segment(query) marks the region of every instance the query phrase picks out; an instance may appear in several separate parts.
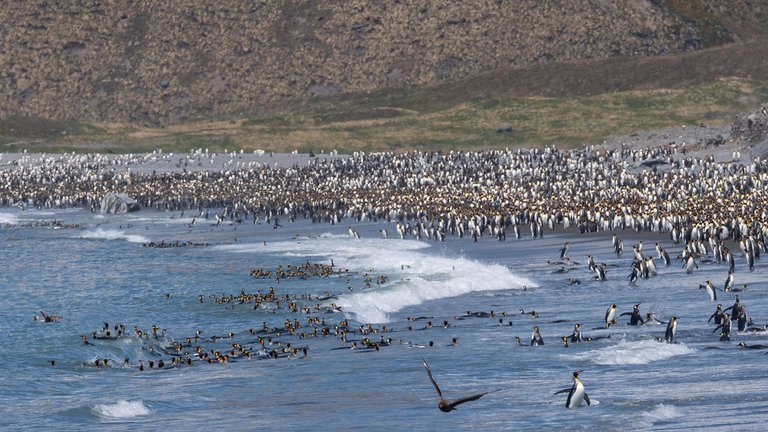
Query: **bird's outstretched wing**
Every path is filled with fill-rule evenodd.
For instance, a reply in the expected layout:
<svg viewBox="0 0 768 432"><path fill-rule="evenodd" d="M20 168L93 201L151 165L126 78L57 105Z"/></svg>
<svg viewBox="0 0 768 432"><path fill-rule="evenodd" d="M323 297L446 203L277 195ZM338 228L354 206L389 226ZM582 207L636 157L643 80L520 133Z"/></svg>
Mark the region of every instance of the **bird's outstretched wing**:
<svg viewBox="0 0 768 432"><path fill-rule="evenodd" d="M589 407L591 404L590 400L588 396L585 391L584 395L584 399Z"/></svg>
<svg viewBox="0 0 768 432"><path fill-rule="evenodd" d="M443 397L441 391L433 378L430 367L429 366L424 358L422 357L423 364L425 368L427 374L431 382L435 388L438 395L441 399Z"/></svg>
<svg viewBox="0 0 768 432"><path fill-rule="evenodd" d="M452 409L459 405L463 403L476 400L487 394L499 391L499 389L496 389L496 390L480 393L473 395L460 398L449 402L449 403Z"/></svg>

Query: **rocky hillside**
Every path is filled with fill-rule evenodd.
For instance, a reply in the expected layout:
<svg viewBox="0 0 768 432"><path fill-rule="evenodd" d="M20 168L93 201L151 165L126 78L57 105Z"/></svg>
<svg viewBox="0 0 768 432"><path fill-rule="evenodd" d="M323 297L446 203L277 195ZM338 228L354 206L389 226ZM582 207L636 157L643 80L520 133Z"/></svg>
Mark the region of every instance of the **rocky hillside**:
<svg viewBox="0 0 768 432"><path fill-rule="evenodd" d="M0 11L0 118L26 117L89 122L119 122L156 126L243 113L258 114L340 94L364 94L390 88L401 89L472 77L484 72L525 65L594 58L667 55L724 44L764 32L768 5L748 0L601 0L585 1L549 0L427 0L423 1L305 0L175 0L170 3L150 0L10 0Z"/></svg>

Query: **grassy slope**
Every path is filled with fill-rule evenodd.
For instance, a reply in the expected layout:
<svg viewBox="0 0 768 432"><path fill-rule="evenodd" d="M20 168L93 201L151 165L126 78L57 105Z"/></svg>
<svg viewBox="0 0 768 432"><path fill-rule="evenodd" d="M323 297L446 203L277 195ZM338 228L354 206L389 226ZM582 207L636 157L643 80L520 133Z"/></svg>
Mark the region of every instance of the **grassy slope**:
<svg viewBox="0 0 768 432"><path fill-rule="evenodd" d="M339 111L332 116L296 115L270 119L203 122L158 129L139 129L128 126L112 125L102 127L52 123L40 128L29 126L19 134L8 134L3 141L6 152L23 148L32 151L102 151L135 152L162 148L168 151L183 151L201 147L216 150L243 148L248 149L318 151L391 150L408 148L442 150L458 148L498 148L555 144L567 147L600 142L608 136L684 124L726 124L739 112L749 109L768 99L768 83L734 78L682 89L616 92L592 96L554 98L528 97L483 98L461 103L433 112L421 112L389 109L385 116L360 119L360 113ZM505 122L513 126L512 133L497 133L496 128Z"/></svg>

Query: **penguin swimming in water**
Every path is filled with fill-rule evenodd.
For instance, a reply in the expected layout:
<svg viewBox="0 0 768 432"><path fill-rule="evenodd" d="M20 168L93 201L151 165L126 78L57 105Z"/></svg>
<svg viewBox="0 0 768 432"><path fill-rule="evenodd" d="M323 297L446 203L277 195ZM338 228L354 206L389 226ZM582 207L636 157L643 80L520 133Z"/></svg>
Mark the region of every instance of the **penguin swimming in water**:
<svg viewBox="0 0 768 432"><path fill-rule="evenodd" d="M677 324L677 320L676 316L672 316L669 321L666 329L665 336L665 341L668 343L672 343L674 340L676 334Z"/></svg>
<svg viewBox="0 0 768 432"><path fill-rule="evenodd" d="M566 402L566 408L577 408L581 407L583 402L586 402L588 406L591 405L589 397L585 391L584 385L578 377L582 371L576 371L572 373L573 382L574 380L572 387L561 390L554 394L558 394L568 392L568 396Z"/></svg>
<svg viewBox="0 0 768 432"><path fill-rule="evenodd" d="M722 318L722 320L721 324L716 327L713 331L713 333L717 332L719 329L724 334L729 336L731 329L731 320L729 315L728 314L724 314Z"/></svg>
<svg viewBox="0 0 768 432"><path fill-rule="evenodd" d="M535 346L544 345L544 341L539 332L539 328L538 326L534 326L534 330L532 334L531 339L530 346Z"/></svg>
<svg viewBox="0 0 768 432"><path fill-rule="evenodd" d="M603 265L597 265L596 267L595 265L595 270L596 276L594 276L595 279L599 281L606 281L606 274L605 269L601 266Z"/></svg>
<svg viewBox="0 0 768 432"><path fill-rule="evenodd" d="M695 261L694 256L690 255L685 262L683 268L685 268L686 272L686 273L690 274L693 272L694 268L698 269L698 266Z"/></svg>
<svg viewBox="0 0 768 432"><path fill-rule="evenodd" d="M613 304L611 305L610 305L605 314L604 321L606 329L607 328L615 322L615 315L616 309L618 306L614 304Z"/></svg>
<svg viewBox="0 0 768 432"><path fill-rule="evenodd" d="M476 400L487 394L499 391L499 389L472 395L453 400L447 400L443 398L442 393L437 384L433 378L430 367L429 366L423 357L422 358L423 364L429 379L433 385L438 395L438 408L443 412L449 412L455 409L459 405L463 403Z"/></svg>
<svg viewBox="0 0 768 432"><path fill-rule="evenodd" d="M716 289L710 280L707 280L705 285L699 285L699 289L705 289L710 297L711 301L716 301L717 299Z"/></svg>
<svg viewBox="0 0 768 432"><path fill-rule="evenodd" d="M580 327L581 325L577 323L574 327L574 330L570 337L570 342L573 343L579 343L583 341L583 336Z"/></svg>
<svg viewBox="0 0 768 432"><path fill-rule="evenodd" d="M733 272L729 271L728 274L724 287L724 291L726 292L730 292L733 288L734 279L734 275Z"/></svg>
<svg viewBox="0 0 768 432"><path fill-rule="evenodd" d="M634 304L632 312L626 312L619 315L623 316L630 315L630 320L629 325L641 325L645 323L643 319L639 310L640 304Z"/></svg>
<svg viewBox="0 0 768 432"><path fill-rule="evenodd" d="M722 309L722 305L721 304L717 304L716 310L710 317L708 321L709 322L713 320L714 318L714 324L718 325L722 324L724 313Z"/></svg>

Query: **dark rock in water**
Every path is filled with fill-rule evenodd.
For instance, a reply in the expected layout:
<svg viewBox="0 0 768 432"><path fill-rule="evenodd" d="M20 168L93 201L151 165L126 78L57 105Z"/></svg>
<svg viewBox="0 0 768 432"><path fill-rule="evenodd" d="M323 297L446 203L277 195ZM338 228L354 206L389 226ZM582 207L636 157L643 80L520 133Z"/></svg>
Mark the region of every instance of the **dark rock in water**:
<svg viewBox="0 0 768 432"><path fill-rule="evenodd" d="M512 125L507 123L501 125L496 129L497 133L511 133L513 130Z"/></svg>
<svg viewBox="0 0 768 432"><path fill-rule="evenodd" d="M134 212L140 210L140 206L136 201L125 194L119 193L121 194L108 193L103 199L101 205L101 213L115 213L113 214Z"/></svg>

